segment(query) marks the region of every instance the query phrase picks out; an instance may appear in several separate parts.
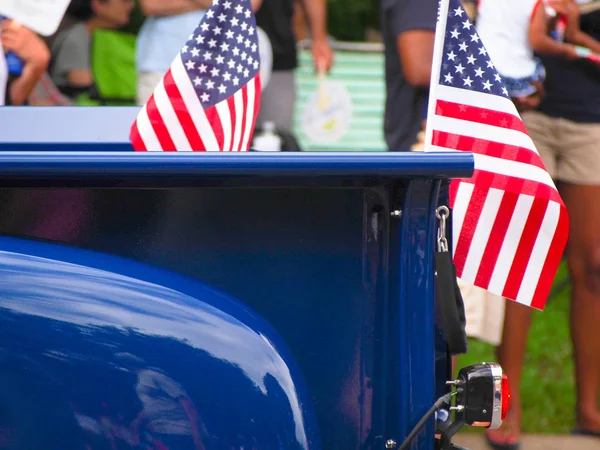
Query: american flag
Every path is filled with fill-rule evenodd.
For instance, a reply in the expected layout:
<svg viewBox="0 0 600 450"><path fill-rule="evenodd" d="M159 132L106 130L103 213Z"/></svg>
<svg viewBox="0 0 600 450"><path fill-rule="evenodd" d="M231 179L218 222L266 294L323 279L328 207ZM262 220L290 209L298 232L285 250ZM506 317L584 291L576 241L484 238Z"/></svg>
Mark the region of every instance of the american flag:
<svg viewBox="0 0 600 450"><path fill-rule="evenodd" d="M450 201L453 210L453 256L458 275L463 281L537 309L543 309L567 241L569 222L564 204L534 145L487 52L459 0L441 0L438 15L426 137L426 151L465 151L475 153L475 170L473 178L452 181Z"/></svg>
<svg viewBox="0 0 600 450"><path fill-rule="evenodd" d="M136 151L247 151L250 145L257 115L259 110L261 91L257 28L250 0L213 0L213 3L168 70L140 112L131 128L130 139Z"/></svg>

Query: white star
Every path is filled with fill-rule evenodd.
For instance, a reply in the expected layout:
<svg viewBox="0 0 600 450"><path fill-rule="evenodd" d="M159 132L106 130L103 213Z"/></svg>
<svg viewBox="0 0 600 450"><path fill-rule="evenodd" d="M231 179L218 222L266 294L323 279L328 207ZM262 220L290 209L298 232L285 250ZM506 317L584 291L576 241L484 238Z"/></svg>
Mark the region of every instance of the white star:
<svg viewBox="0 0 600 450"><path fill-rule="evenodd" d="M231 69L235 68L235 61L233 60L229 60L228 63L227 62L229 68Z"/></svg>
<svg viewBox="0 0 600 450"><path fill-rule="evenodd" d="M215 5L219 5L219 0L213 0L213 3L211 4Z"/></svg>
<svg viewBox="0 0 600 450"><path fill-rule="evenodd" d="M200 50L198 48L194 47L191 51L192 57L198 57L200 53Z"/></svg>
<svg viewBox="0 0 600 450"><path fill-rule="evenodd" d="M198 69L200 73L206 73L207 71L207 66L205 64L201 64Z"/></svg>
<svg viewBox="0 0 600 450"><path fill-rule="evenodd" d="M455 61L456 56L457 56L452 50L447 56L450 61Z"/></svg>
<svg viewBox="0 0 600 450"><path fill-rule="evenodd" d="M478 50L480 51L480 55L487 55L487 51L486 51L485 47L482 47Z"/></svg>
<svg viewBox="0 0 600 450"><path fill-rule="evenodd" d="M449 73L445 75L445 82L450 83L454 82L453 81L453 76Z"/></svg>
<svg viewBox="0 0 600 450"><path fill-rule="evenodd" d="M229 39L233 39L234 35L233 31L229 30L227 30L226 33L226 38Z"/></svg>
<svg viewBox="0 0 600 450"><path fill-rule="evenodd" d="M243 71L244 77L248 78L247 77L249 76L249 72L248 69L246 69Z"/></svg>
<svg viewBox="0 0 600 450"><path fill-rule="evenodd" d="M258 61L255 61L253 65L253 66L256 71L259 67L259 65Z"/></svg>
<svg viewBox="0 0 600 450"><path fill-rule="evenodd" d="M186 64L187 69L190 70L194 69L195 65L196 64L192 61L188 61Z"/></svg>
<svg viewBox="0 0 600 450"><path fill-rule="evenodd" d="M184 45L182 49L182 52L180 53L184 54L188 52L188 46L186 45Z"/></svg>
<svg viewBox="0 0 600 450"><path fill-rule="evenodd" d="M239 19L238 19L234 17L230 20L232 26L238 26L239 22Z"/></svg>
<svg viewBox="0 0 600 450"><path fill-rule="evenodd" d="M247 56L246 52L242 52L241 57L242 60L246 60Z"/></svg>
<svg viewBox="0 0 600 450"><path fill-rule="evenodd" d="M209 101L210 97L211 96L207 93L205 92L200 96L203 103L204 101L205 103Z"/></svg>
<svg viewBox="0 0 600 450"><path fill-rule="evenodd" d="M211 70L211 74L213 77L217 77L219 74L220 70L215 67Z"/></svg>
<svg viewBox="0 0 600 450"><path fill-rule="evenodd" d="M462 16L464 12L464 10L460 7L454 10L455 16L457 16L462 17Z"/></svg>
<svg viewBox="0 0 600 450"><path fill-rule="evenodd" d="M222 43L220 47L223 52L225 52L229 50L229 44L228 44L224 42L225 43Z"/></svg>
<svg viewBox="0 0 600 450"><path fill-rule="evenodd" d="M192 33L188 38L188 40L190 40L194 39L194 34Z"/></svg>
<svg viewBox="0 0 600 450"><path fill-rule="evenodd" d="M471 42L476 42L477 44L480 40L479 36L475 33L476 34L471 35Z"/></svg>
<svg viewBox="0 0 600 450"><path fill-rule="evenodd" d="M473 55L471 55L467 58L467 62L470 64L473 64L474 66L476 59Z"/></svg>
<svg viewBox="0 0 600 450"><path fill-rule="evenodd" d="M463 79L464 86L466 86L468 85L470 88L473 81L469 78L471 77L466 77L468 78Z"/></svg>
<svg viewBox="0 0 600 450"><path fill-rule="evenodd" d="M201 25L202 32L203 31L208 31L209 27L208 23L204 22Z"/></svg>
<svg viewBox="0 0 600 450"><path fill-rule="evenodd" d="M459 45L459 49L462 51L465 51L466 53L467 49L467 44L464 42L463 42Z"/></svg>
<svg viewBox="0 0 600 450"><path fill-rule="evenodd" d="M196 76L193 81L195 86L200 86L202 81L202 79L200 77Z"/></svg>
<svg viewBox="0 0 600 450"><path fill-rule="evenodd" d="M200 35L198 35L195 40L196 40L197 44L201 44L204 43L204 36Z"/></svg>
<svg viewBox="0 0 600 450"><path fill-rule="evenodd" d="M222 55L218 55L216 58L216 63L220 65L224 63L224 57Z"/></svg>
<svg viewBox="0 0 600 450"><path fill-rule="evenodd" d="M230 9L231 5L231 2L229 1L225 1L223 5L226 10Z"/></svg>
<svg viewBox="0 0 600 450"><path fill-rule="evenodd" d="M251 47L252 51L252 52L256 52L257 48L257 45L253 43Z"/></svg>
<svg viewBox="0 0 600 450"><path fill-rule="evenodd" d="M222 83L218 88L220 94L224 94L226 92L226 88Z"/></svg>
<svg viewBox="0 0 600 450"><path fill-rule="evenodd" d="M252 56L249 56L247 62L249 65L253 63L254 60Z"/></svg>
<svg viewBox="0 0 600 450"><path fill-rule="evenodd" d="M460 35L459 31L456 29L451 32L451 37L455 39L458 39Z"/></svg>
<svg viewBox="0 0 600 450"><path fill-rule="evenodd" d="M502 91L504 95L508 95L508 92L505 86L504 88L503 86Z"/></svg>
<svg viewBox="0 0 600 450"><path fill-rule="evenodd" d="M495 81L500 82L501 82L501 76L497 73L494 74Z"/></svg>
<svg viewBox="0 0 600 450"><path fill-rule="evenodd" d="M239 82L239 81L238 77L234 77L232 81L234 86L238 86Z"/></svg>
<svg viewBox="0 0 600 450"><path fill-rule="evenodd" d="M241 44L244 40L243 36L240 33L237 37L237 42Z"/></svg>
<svg viewBox="0 0 600 450"><path fill-rule="evenodd" d="M238 4L235 8L237 14L241 14L243 12L243 8L242 6Z"/></svg>
<svg viewBox="0 0 600 450"><path fill-rule="evenodd" d="M484 72L479 66L475 71L475 74L476 76L481 78Z"/></svg>
<svg viewBox="0 0 600 450"><path fill-rule="evenodd" d="M238 73L241 73L243 70L243 66L240 64L238 64L237 68L236 68Z"/></svg>
<svg viewBox="0 0 600 450"><path fill-rule="evenodd" d="M219 22L224 22L226 19L226 17L222 12L218 17Z"/></svg>
<svg viewBox="0 0 600 450"><path fill-rule="evenodd" d="M224 81L230 81L231 77L231 74L228 72L227 72L223 74L223 77Z"/></svg>
<svg viewBox="0 0 600 450"><path fill-rule="evenodd" d="M490 82L486 80L483 84L483 89L490 91L491 90L491 86L492 86Z"/></svg>
<svg viewBox="0 0 600 450"><path fill-rule="evenodd" d="M244 43L245 47L248 48L250 47L251 41L249 39L245 39L247 40Z"/></svg>
<svg viewBox="0 0 600 450"><path fill-rule="evenodd" d="M208 90L212 90L214 88L214 84L216 84L211 80L207 80L205 84L206 84L206 89Z"/></svg>
<svg viewBox="0 0 600 450"><path fill-rule="evenodd" d="M462 75L464 68L462 65L462 64L457 65L459 66L455 66L456 73L461 73Z"/></svg>
<svg viewBox="0 0 600 450"><path fill-rule="evenodd" d="M214 11L210 9L205 13L206 17L211 18L213 18L214 14Z"/></svg>
<svg viewBox="0 0 600 450"><path fill-rule="evenodd" d="M214 39L211 39L208 43L209 47L212 48L216 47L217 43Z"/></svg>
<svg viewBox="0 0 600 450"><path fill-rule="evenodd" d="M254 27L250 26L248 29L248 35L251 36L253 35L255 30L254 31Z"/></svg>
<svg viewBox="0 0 600 450"><path fill-rule="evenodd" d="M241 25L241 29L244 31L246 31L247 27L248 27L246 23L244 21Z"/></svg>
<svg viewBox="0 0 600 450"><path fill-rule="evenodd" d="M239 56L240 50L236 47L234 47L232 51L233 55L235 56Z"/></svg>
<svg viewBox="0 0 600 450"><path fill-rule="evenodd" d="M207 51L207 52L203 53L205 54L203 55L205 60L210 60L212 57L212 53L211 53Z"/></svg>
<svg viewBox="0 0 600 450"><path fill-rule="evenodd" d="M245 19L246 17L247 19L250 18L251 14L250 10L248 9L247 8L244 12Z"/></svg>
<svg viewBox="0 0 600 450"><path fill-rule="evenodd" d="M213 33L216 35L221 35L221 33L222 29L219 27L217 26L213 28Z"/></svg>
<svg viewBox="0 0 600 450"><path fill-rule="evenodd" d="M487 67L490 68L494 68L494 65L491 60L488 60L487 63Z"/></svg>
<svg viewBox="0 0 600 450"><path fill-rule="evenodd" d="M463 27L463 29L468 29L466 30L470 29L472 24L471 23L469 20L467 20L462 23Z"/></svg>

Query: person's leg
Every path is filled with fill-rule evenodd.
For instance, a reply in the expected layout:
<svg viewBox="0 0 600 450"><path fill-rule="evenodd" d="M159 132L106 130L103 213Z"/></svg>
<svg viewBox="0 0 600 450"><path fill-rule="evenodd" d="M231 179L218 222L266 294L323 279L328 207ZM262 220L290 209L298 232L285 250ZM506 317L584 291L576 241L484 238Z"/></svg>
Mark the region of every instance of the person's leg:
<svg viewBox="0 0 600 450"><path fill-rule="evenodd" d="M496 351L498 362L502 367L508 378L510 384L512 397L508 413L502 426L496 430L488 430L486 434L491 444L500 444L497 448L501 448L503 444L511 444L516 446L520 439L522 409L520 391L520 387L528 336L533 312L530 308L506 299L506 304L502 340ZM556 120L536 112L523 112L522 117L529 133L534 141L548 172L554 179L557 175L556 144L559 138L556 126Z"/></svg>
<svg viewBox="0 0 600 450"><path fill-rule="evenodd" d="M600 186L565 184L562 191L563 198L569 211L571 222L571 231L567 256L572 286L571 311L571 334L573 343L577 400L577 410L576 429L600 431L600 411L598 407L598 396L600 384L600 236L598 229L600 217L599 201L600 197Z"/></svg>
<svg viewBox="0 0 600 450"><path fill-rule="evenodd" d="M257 120L257 127L267 122L273 122L277 128L284 131L293 132L293 123L296 101L296 92L295 71L274 71L271 75L269 83L262 93L260 110Z"/></svg>

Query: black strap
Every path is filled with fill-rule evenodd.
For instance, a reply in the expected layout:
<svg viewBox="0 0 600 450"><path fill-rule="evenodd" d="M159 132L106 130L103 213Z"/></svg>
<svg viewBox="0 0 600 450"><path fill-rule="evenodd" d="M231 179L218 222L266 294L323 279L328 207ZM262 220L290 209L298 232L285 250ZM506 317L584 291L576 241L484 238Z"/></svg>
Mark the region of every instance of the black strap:
<svg viewBox="0 0 600 450"><path fill-rule="evenodd" d="M451 354L457 354L466 353L468 344L465 328L466 324L464 307L464 303L457 282L455 266L452 261L450 252L436 252L435 257L435 263L437 275L437 285L438 299L444 332L448 346L448 349Z"/></svg>

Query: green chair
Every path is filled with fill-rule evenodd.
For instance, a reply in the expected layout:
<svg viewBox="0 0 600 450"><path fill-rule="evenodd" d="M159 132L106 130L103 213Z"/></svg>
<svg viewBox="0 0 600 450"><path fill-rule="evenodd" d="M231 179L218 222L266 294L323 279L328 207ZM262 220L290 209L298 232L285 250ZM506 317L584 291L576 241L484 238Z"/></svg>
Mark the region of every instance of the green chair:
<svg viewBox="0 0 600 450"><path fill-rule="evenodd" d="M136 35L119 31L96 29L92 37L91 54L91 63L94 81L94 86L87 92L77 97L76 104L82 106L129 106L136 105L136 96L137 74L135 62L136 42Z"/></svg>

